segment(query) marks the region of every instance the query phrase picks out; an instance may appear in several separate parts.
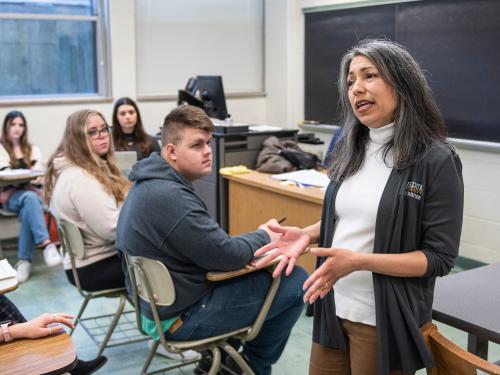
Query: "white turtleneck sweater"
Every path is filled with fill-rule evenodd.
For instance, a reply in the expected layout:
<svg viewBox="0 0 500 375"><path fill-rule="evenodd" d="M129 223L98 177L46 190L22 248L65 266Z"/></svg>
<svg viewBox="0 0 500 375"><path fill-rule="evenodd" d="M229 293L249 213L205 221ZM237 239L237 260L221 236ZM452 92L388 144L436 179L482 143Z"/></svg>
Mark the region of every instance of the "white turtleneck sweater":
<svg viewBox="0 0 500 375"><path fill-rule="evenodd" d="M331 248L342 248L361 253L373 253L374 249L375 226L378 208L381 197L392 169L384 163L382 147L392 135L394 123L378 128L369 130L370 139L367 146L364 160L359 170L352 176L344 180L337 193L335 205L336 225ZM368 271L356 271L338 280L334 286L335 296L336 314L341 318L371 325L375 325L375 305L372 273ZM391 152L387 158L388 164L392 165Z"/></svg>

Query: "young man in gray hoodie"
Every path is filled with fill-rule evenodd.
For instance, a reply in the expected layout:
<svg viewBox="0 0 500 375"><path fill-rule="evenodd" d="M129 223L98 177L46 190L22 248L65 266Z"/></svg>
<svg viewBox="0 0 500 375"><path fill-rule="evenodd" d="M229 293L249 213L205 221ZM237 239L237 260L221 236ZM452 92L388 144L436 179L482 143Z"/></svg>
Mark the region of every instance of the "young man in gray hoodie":
<svg viewBox="0 0 500 375"><path fill-rule="evenodd" d="M278 224L273 218L253 232L231 237L222 230L210 215L204 202L195 192L191 182L212 173L212 154L211 143L213 124L201 109L190 106L181 106L176 108L166 117L163 125L161 154L155 153L135 165L129 177L134 183L121 210L118 223L116 247L126 254L148 257L162 261L170 271L176 291L176 300L173 305L159 309L166 337L172 340L194 340L221 334L251 324L256 317L271 281L271 275L266 271L259 271L223 282L215 283L206 280L207 271L235 271L251 262L254 251L278 235L268 229L267 224ZM266 375L271 373L271 365L277 361L283 351L292 328L299 317L303 307L303 294L302 285L307 277L306 271L296 266L291 276L282 278L280 286L260 333L253 341L244 344L243 353L256 375ZM143 304L142 326L154 333L153 315L147 305Z"/></svg>

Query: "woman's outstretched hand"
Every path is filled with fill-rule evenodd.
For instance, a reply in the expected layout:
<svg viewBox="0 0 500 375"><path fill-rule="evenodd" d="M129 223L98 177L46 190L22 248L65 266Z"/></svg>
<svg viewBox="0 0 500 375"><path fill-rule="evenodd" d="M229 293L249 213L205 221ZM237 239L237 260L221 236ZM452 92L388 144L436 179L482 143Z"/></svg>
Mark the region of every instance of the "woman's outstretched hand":
<svg viewBox="0 0 500 375"><path fill-rule="evenodd" d="M273 272L273 277L278 277L286 267L286 276L290 275L298 258L305 250L311 242L311 237L303 229L296 227L288 227L269 224L268 228L274 232L280 234L279 238L262 247L256 251L254 255L257 257L263 257L256 262L256 268L264 268L276 258L281 255L281 259ZM266 254L269 250L276 250Z"/></svg>

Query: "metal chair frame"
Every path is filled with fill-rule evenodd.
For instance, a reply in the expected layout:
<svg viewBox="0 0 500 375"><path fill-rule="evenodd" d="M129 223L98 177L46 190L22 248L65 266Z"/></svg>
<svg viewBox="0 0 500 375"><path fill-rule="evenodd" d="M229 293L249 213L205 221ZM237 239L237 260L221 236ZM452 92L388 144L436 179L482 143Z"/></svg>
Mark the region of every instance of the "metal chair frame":
<svg viewBox="0 0 500 375"><path fill-rule="evenodd" d="M126 318L127 313L132 313L133 310L124 312L125 304L127 300L127 294L125 288L106 289L98 291L85 291L82 287L78 274L76 264L76 258L83 259L85 255L84 243L80 231L76 225L64 219L58 219L57 224L58 233L64 252L68 253L70 259L72 272L77 290L84 299L80 307L74 322L74 327L69 334L72 335L79 323L99 348L97 356L101 355L105 348L138 342L147 340L147 337L137 335L137 331L130 320L124 323L118 324L121 317ZM109 298L119 298L119 302L118 307L114 314L103 314L82 318L84 312L90 300L102 297ZM119 340L110 343L110 339L117 326L125 339ZM101 320L109 320L110 317L112 321L108 324L100 324ZM97 337L102 336L98 332L106 332L101 342ZM84 323L91 321L94 323L93 327Z"/></svg>
<svg viewBox="0 0 500 375"><path fill-rule="evenodd" d="M161 328L161 324L157 306L168 306L173 304L175 300L175 291L173 283L167 268L162 262L144 257L126 255L129 274L133 294L132 299L136 312L137 325L140 331L145 334L141 326L141 310L139 298L150 304L158 335L160 340L155 342L148 355L141 374L152 374L173 369L196 361L176 365L148 373L147 370L157 349L160 344L167 350L174 353L180 353L186 350L205 351L210 351L212 355L212 364L208 374L216 375L221 365L221 350L227 353L246 375L255 375L245 360L232 346L227 343L228 338L236 338L243 342L253 340L259 333L280 284L280 278L274 278L269 288L261 308L253 324L224 334L199 340L183 341L177 341L167 340Z"/></svg>

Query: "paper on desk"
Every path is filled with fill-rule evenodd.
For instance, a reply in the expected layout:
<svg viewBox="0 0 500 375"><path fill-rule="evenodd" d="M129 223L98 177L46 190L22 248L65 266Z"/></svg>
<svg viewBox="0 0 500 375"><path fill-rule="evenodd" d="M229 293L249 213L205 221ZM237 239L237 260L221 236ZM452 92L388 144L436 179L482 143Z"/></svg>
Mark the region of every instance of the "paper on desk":
<svg viewBox="0 0 500 375"><path fill-rule="evenodd" d="M330 180L326 174L317 171L313 169L307 170L302 170L291 172L274 175L271 176L271 178L279 180L289 180L301 185L308 186L327 187L330 181Z"/></svg>
<svg viewBox="0 0 500 375"><path fill-rule="evenodd" d="M9 278L14 277L16 276L16 272L7 260L8 259L4 259L0 260L0 280L6 279Z"/></svg>
<svg viewBox="0 0 500 375"><path fill-rule="evenodd" d="M275 131L284 130L281 128L276 126L264 125L252 125L248 127L250 131L259 132L271 131Z"/></svg>

